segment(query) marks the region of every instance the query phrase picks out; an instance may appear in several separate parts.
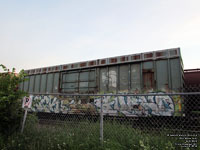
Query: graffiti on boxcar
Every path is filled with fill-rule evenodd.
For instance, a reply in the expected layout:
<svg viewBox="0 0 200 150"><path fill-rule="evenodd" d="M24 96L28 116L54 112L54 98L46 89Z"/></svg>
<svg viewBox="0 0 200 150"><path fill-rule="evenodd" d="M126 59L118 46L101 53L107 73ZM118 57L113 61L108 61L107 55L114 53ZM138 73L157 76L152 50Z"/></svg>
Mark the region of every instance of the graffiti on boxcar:
<svg viewBox="0 0 200 150"><path fill-rule="evenodd" d="M63 101L62 101L56 97L50 95L46 96L40 95L42 96L34 96L33 98L33 102L32 111L41 112L50 112L59 113L64 111L65 110L67 111L69 108L64 105L63 106Z"/></svg>
<svg viewBox="0 0 200 150"><path fill-rule="evenodd" d="M174 105L173 98L169 96L118 96L120 97L109 96L105 97L104 95L103 100L103 110L104 114L109 114L107 115L114 114L112 115L121 114L128 116L147 116L151 115L162 116L173 116L174 114L175 107ZM98 108L96 109L100 110L100 104L101 106L100 98L94 100L94 105Z"/></svg>
<svg viewBox="0 0 200 150"><path fill-rule="evenodd" d="M173 97L167 96L121 96L117 97L113 96L103 96L103 111L105 115L114 115L137 116L149 116L153 115L160 116L172 116L175 114L175 110L176 106L180 111L181 107L177 105L181 104L174 101ZM66 98L47 95L49 96L34 96L33 98L33 102L32 111L38 112L61 113L65 114L70 113L86 113L95 114L99 112L100 110L101 102L101 98L99 97L93 97L93 102L84 103L83 104L81 99ZM180 102L180 96L178 99L176 96L175 101L179 100Z"/></svg>
<svg viewBox="0 0 200 150"><path fill-rule="evenodd" d="M81 104L81 100L78 100L78 102L75 102L75 100L71 98L66 98L51 96L52 95L45 96L41 95L43 96L34 96L33 99L33 105L31 109L32 111L39 112L59 113L67 114L68 113L85 113L89 112L91 113L95 113L95 107L91 104L89 103L85 104Z"/></svg>

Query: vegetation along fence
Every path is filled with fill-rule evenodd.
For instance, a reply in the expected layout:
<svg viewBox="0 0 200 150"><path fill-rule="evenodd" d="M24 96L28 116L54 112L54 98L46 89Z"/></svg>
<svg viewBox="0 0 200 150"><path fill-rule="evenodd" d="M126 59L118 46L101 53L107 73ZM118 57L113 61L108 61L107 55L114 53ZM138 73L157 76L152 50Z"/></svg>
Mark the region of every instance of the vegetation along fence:
<svg viewBox="0 0 200 150"><path fill-rule="evenodd" d="M160 149L159 147L163 145L167 149L173 148L180 149L184 148L193 149L197 149L200 143L199 141L200 125L200 92L185 92L187 91L179 93L165 93L161 92L144 94L89 94L40 94L35 94L31 95L33 102L30 112L36 112L39 120L39 128L43 130L50 128L50 130L60 130L66 137L71 136L76 137L76 140L81 140L87 137L91 142L96 139L100 139L100 143L103 145L108 145L114 141L114 146L118 149L138 149L138 142L140 147L149 147L149 149ZM57 129L58 126L62 128Z"/></svg>

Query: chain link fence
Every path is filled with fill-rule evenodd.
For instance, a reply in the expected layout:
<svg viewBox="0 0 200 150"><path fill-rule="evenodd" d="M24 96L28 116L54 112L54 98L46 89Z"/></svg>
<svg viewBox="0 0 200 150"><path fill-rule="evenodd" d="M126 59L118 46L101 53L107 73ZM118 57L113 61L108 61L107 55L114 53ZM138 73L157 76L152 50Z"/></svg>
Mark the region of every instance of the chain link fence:
<svg viewBox="0 0 200 150"><path fill-rule="evenodd" d="M116 145L124 142L128 149L137 148L138 138L140 146L146 143L153 143L153 147L158 150L158 145L162 145L161 140L162 138L166 142L171 141L174 147L179 148L177 149L188 148L197 149L199 145L200 121L200 96L199 87L192 88L185 88L181 93L165 93L161 92L144 94L49 94L33 95L33 104L31 111L36 112L37 114L40 126L44 126L52 129L59 124L61 126L65 126L61 132L66 132L73 135L76 134L77 138L81 136L94 136L99 139L103 145L108 144L110 140L114 140Z"/></svg>

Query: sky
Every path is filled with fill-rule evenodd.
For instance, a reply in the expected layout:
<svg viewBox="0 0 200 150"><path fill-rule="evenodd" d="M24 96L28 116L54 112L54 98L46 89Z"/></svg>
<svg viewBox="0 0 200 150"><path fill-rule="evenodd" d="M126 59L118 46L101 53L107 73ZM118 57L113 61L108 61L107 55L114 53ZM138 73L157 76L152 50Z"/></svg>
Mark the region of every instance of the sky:
<svg viewBox="0 0 200 150"><path fill-rule="evenodd" d="M200 68L200 0L41 0L0 0L0 64L3 64L9 68L16 68L18 73L21 69L30 69L64 64L90 60L130 54L180 47L184 66L184 69Z"/></svg>

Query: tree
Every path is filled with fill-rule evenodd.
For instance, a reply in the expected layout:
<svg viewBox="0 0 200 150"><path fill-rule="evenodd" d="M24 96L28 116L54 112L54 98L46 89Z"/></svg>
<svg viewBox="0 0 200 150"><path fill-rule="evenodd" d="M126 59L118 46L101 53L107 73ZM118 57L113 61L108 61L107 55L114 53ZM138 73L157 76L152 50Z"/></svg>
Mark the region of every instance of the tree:
<svg viewBox="0 0 200 150"><path fill-rule="evenodd" d="M20 128L20 123L23 115L22 114L22 110L21 105L22 105L21 101L22 99L26 94L25 92L21 91L18 89L19 85L22 81L24 81L25 74L23 70L18 74L15 73L15 69L13 67L12 71L9 71L5 66L1 64L0 67L0 72L2 68L4 72L0 73L0 133L7 136L11 134Z"/></svg>

